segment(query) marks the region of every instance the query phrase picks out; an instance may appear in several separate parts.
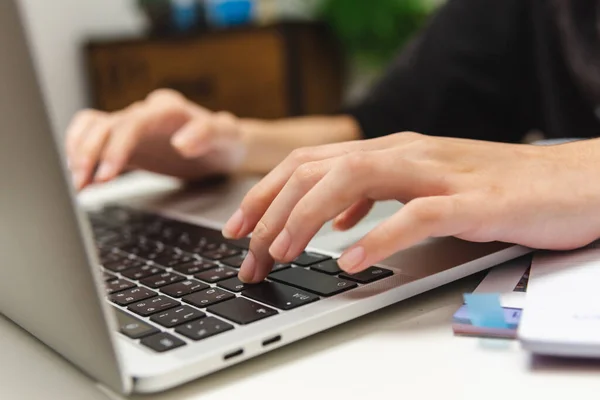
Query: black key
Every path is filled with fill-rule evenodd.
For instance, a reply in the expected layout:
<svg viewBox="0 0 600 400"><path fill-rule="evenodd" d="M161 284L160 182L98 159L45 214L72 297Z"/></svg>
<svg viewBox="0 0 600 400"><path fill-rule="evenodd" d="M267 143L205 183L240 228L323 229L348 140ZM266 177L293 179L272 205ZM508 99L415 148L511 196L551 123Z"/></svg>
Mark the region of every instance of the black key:
<svg viewBox="0 0 600 400"><path fill-rule="evenodd" d="M300 256L293 261L293 264L299 265L304 267L331 259L331 257L315 253L307 252L303 252Z"/></svg>
<svg viewBox="0 0 600 400"><path fill-rule="evenodd" d="M242 282L236 277L219 282L217 285L218 286L233 292L240 292L247 288L249 286L247 285Z"/></svg>
<svg viewBox="0 0 600 400"><path fill-rule="evenodd" d="M120 305L125 306L135 302L137 302L156 296L157 294L149 289L141 287L136 287L117 293L111 295L110 298L111 301Z"/></svg>
<svg viewBox="0 0 600 400"><path fill-rule="evenodd" d="M110 273L104 272L103 273L103 280L106 282L118 279L118 277Z"/></svg>
<svg viewBox="0 0 600 400"><path fill-rule="evenodd" d="M247 250L249 249L250 240L249 236L244 238L238 239L227 239L227 242L235 246L236 247Z"/></svg>
<svg viewBox="0 0 600 400"><path fill-rule="evenodd" d="M234 268L240 268L245 258L245 256L243 255L239 255L234 257L228 258L221 260L221 263Z"/></svg>
<svg viewBox="0 0 600 400"><path fill-rule="evenodd" d="M131 279L138 280L146 278L153 275L159 274L165 272L165 269L149 264L146 265L122 272L124 273L121 274Z"/></svg>
<svg viewBox="0 0 600 400"><path fill-rule="evenodd" d="M227 292L217 288L210 288L205 290L193 293L182 298L183 301L185 302L201 308L209 306L235 297L232 293Z"/></svg>
<svg viewBox="0 0 600 400"><path fill-rule="evenodd" d="M163 296L159 296L130 305L129 304L128 309L142 316L148 316L155 313L160 312L167 309L175 307L180 305L180 303L172 299Z"/></svg>
<svg viewBox="0 0 600 400"><path fill-rule="evenodd" d="M221 267L213 269L194 275L195 278L202 280L209 283L213 283L233 277L237 275L238 271L232 268L228 267Z"/></svg>
<svg viewBox="0 0 600 400"><path fill-rule="evenodd" d="M295 288L278 283L272 282L264 281L255 285L247 285L242 294L252 299L272 306L280 309L287 310L292 309L319 300L318 296L303 291Z"/></svg>
<svg viewBox="0 0 600 400"><path fill-rule="evenodd" d="M335 275L342 272L342 271L339 267L337 261L338 260L333 260L329 260L315 264L311 265L310 267L311 269L316 271L321 272L332 275Z"/></svg>
<svg viewBox="0 0 600 400"><path fill-rule="evenodd" d="M152 260L155 264L166 267L176 267L174 266L190 263L196 261L197 259L191 255L178 252L167 254L162 254L158 257Z"/></svg>
<svg viewBox="0 0 600 400"><path fill-rule="evenodd" d="M212 260L219 260L231 257L241 253L240 249L235 249L235 248L223 246L217 249L208 251L201 252L201 256Z"/></svg>
<svg viewBox="0 0 600 400"><path fill-rule="evenodd" d="M207 315L203 312L186 305L184 305L179 307L163 312L156 314L151 317L151 320L167 328L171 328L175 326L205 317Z"/></svg>
<svg viewBox="0 0 600 400"><path fill-rule="evenodd" d="M120 310L115 309L115 313L120 332L132 339L137 339L154 334L160 332L158 329L140 320L135 317Z"/></svg>
<svg viewBox="0 0 600 400"><path fill-rule="evenodd" d="M221 333L235 328L230 324L213 317L207 317L179 326L174 330L178 333L189 338L190 339L198 341Z"/></svg>
<svg viewBox="0 0 600 400"><path fill-rule="evenodd" d="M105 268L114 272L121 272L129 269L136 268L143 266L147 263L146 261L138 258L131 258L127 257L120 260L108 263L102 264Z"/></svg>
<svg viewBox="0 0 600 400"><path fill-rule="evenodd" d="M185 264L172 267L175 270L186 275L191 275L208 270L219 267L219 265L214 263L200 260Z"/></svg>
<svg viewBox="0 0 600 400"><path fill-rule="evenodd" d="M346 279L354 281L360 283L365 284L394 275L392 271L383 268L377 267L370 267L356 274L350 274L344 273L340 274L340 277Z"/></svg>
<svg viewBox="0 0 600 400"><path fill-rule="evenodd" d="M194 280L185 280L180 282L163 287L160 291L170 296L178 298L197 291L203 290L209 288L209 286L201 282Z"/></svg>
<svg viewBox="0 0 600 400"><path fill-rule="evenodd" d="M111 294L124 290L137 286L134 283L124 279L116 279L118 280L113 280L105 283L105 286L107 294Z"/></svg>
<svg viewBox="0 0 600 400"><path fill-rule="evenodd" d="M171 350L185 345L184 341L168 333L162 332L142 339L140 343L148 347L157 352L163 352Z"/></svg>
<svg viewBox="0 0 600 400"><path fill-rule="evenodd" d="M276 272L270 275L271 279L276 281L294 286L322 296L331 296L342 292L357 286L357 284L346 280L302 268L290 268L285 270Z"/></svg>
<svg viewBox="0 0 600 400"><path fill-rule="evenodd" d="M290 268L291 266L291 264L289 264L275 263L272 268L271 272L279 271L285 269Z"/></svg>
<svg viewBox="0 0 600 400"><path fill-rule="evenodd" d="M207 310L212 313L242 325L248 324L277 314L276 310L270 308L241 297L237 297L234 299L211 306Z"/></svg>
<svg viewBox="0 0 600 400"><path fill-rule="evenodd" d="M185 280L184 276L175 273L169 272L163 272L163 273L156 275L151 276L147 278L141 279L140 282L141 283L152 288L157 288L162 287L167 285Z"/></svg>
<svg viewBox="0 0 600 400"><path fill-rule="evenodd" d="M108 249L110 250L105 250L100 252L99 256L100 262L103 266L109 265L113 263L117 263L127 258L127 255L118 252L113 249Z"/></svg>

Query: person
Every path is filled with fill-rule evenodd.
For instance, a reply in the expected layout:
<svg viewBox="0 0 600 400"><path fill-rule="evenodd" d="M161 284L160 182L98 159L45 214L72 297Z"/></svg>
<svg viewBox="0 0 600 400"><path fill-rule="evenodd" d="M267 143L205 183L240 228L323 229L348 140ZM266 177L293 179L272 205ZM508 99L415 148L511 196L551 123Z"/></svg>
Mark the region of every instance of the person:
<svg viewBox="0 0 600 400"><path fill-rule="evenodd" d="M375 201L394 199L407 205L343 253L338 262L342 269L354 273L428 237L453 236L473 241L505 241L543 249L569 249L582 246L600 237L597 222L600 188L595 183L600 141L592 140L547 147L519 144L526 133L537 129L550 138L575 136L590 139L600 132L596 108L600 98L600 59L597 17L600 5L594 0L449 0L393 64L363 102L334 116L312 116L271 121L238 118L226 112L214 112L192 103L176 92L160 89L141 102L113 114L92 110L79 112L67 132L67 154L77 188L112 179L125 169L138 168L191 180L222 173L269 173L251 190L223 230L224 236L236 238L252 233L249 253L240 270L240 280L257 283L268 274L274 259L285 263L298 255L324 222L333 219L335 229L350 229L367 214Z"/></svg>

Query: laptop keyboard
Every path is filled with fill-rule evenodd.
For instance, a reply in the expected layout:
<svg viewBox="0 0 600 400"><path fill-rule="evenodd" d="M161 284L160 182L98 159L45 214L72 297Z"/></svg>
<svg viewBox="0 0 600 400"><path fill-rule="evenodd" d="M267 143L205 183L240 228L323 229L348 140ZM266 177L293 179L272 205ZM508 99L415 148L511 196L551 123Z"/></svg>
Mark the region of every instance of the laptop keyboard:
<svg viewBox="0 0 600 400"><path fill-rule="evenodd" d="M306 251L291 264L276 264L268 278L259 284L250 285L240 282L236 275L248 249L249 239L227 240L218 231L158 215L120 207L111 206L90 215L108 299L114 306L120 333L157 352L164 352L232 330L279 314L393 275L392 271L375 266L353 276L342 272L331 257Z"/></svg>

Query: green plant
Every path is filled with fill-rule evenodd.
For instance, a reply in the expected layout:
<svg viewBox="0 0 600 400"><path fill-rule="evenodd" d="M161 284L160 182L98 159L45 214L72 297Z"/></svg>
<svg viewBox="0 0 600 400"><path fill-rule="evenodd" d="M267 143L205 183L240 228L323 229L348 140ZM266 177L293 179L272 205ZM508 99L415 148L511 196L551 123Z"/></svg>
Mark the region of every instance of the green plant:
<svg viewBox="0 0 600 400"><path fill-rule="evenodd" d="M404 44L423 24L437 2L430 0L323 0L317 11L319 18L327 22L343 44L349 57L380 66L389 61L398 48Z"/></svg>

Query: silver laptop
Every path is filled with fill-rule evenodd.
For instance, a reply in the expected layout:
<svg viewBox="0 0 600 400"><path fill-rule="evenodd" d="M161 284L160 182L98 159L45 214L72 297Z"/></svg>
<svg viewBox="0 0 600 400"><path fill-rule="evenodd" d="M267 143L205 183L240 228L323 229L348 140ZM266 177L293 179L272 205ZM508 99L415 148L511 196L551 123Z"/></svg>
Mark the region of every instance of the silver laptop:
<svg viewBox="0 0 600 400"><path fill-rule="evenodd" d="M311 248L291 265L277 265L265 283L244 287L235 277L246 250L247 240L227 241L216 230L154 212L149 212L120 205L90 212L78 208L61 155L61 145L53 140L15 0L5 0L0 3L0 247L3 275L0 281L0 312L107 387L122 393L145 393L165 390L267 352L407 298L527 253L529 249L501 243L473 244L450 238L432 240L400 253L354 277L342 274L335 262L336 252Z"/></svg>

